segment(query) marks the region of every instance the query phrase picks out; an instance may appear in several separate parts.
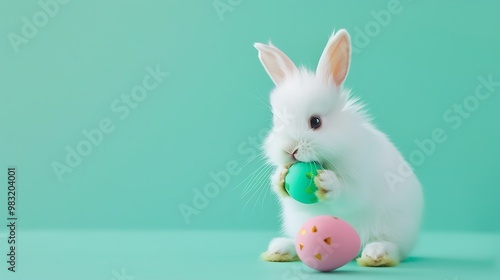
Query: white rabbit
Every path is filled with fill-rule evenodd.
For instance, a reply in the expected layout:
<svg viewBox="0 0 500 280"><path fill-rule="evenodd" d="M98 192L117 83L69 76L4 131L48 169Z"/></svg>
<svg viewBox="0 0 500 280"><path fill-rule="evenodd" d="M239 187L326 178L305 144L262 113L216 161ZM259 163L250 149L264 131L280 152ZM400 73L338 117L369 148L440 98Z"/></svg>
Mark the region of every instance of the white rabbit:
<svg viewBox="0 0 500 280"><path fill-rule="evenodd" d="M281 206L282 229L285 236L271 240L267 251L262 254L263 259L270 261L292 261L297 259L294 240L300 226L310 218L320 215L334 215L350 223L359 233L363 248L357 263L363 266L395 266L409 254L417 239L423 210L423 198L421 185L411 169L397 149L384 134L375 128L362 105L350 96L350 92L342 87L349 69L351 53L350 35L343 29L331 36L321 56L315 73L302 68L298 69L286 55L274 46L257 43L253 45L259 50L259 59L276 86L269 96L273 114L273 126L264 143L264 149L269 162L277 168L271 179L272 189L277 193ZM315 204L302 204L289 197L284 188L284 176L290 164L296 161L317 161L323 166L315 180L318 190L316 194L320 201Z"/></svg>

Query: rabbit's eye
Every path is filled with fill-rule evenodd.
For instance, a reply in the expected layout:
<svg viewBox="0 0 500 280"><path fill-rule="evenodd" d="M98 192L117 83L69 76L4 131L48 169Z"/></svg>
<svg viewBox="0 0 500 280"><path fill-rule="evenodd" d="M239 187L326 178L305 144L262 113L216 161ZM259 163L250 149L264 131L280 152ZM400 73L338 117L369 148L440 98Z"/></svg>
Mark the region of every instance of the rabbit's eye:
<svg viewBox="0 0 500 280"><path fill-rule="evenodd" d="M317 116L311 116L309 120L310 125L311 129L315 130L319 128L320 128L321 124L321 119Z"/></svg>

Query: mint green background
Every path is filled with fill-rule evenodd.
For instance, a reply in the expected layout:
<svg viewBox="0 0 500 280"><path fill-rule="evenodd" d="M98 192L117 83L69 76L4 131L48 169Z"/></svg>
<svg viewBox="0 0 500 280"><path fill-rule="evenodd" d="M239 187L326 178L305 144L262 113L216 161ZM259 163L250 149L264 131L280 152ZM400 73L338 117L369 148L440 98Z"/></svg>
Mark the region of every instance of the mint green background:
<svg viewBox="0 0 500 280"><path fill-rule="evenodd" d="M253 43L271 40L297 63L314 68L332 29L346 28L354 37L356 28L363 29L373 18L370 12L385 9L388 1L243 1L220 19L210 1L70 1L16 54L7 39L8 32L20 33L23 16L30 17L40 9L36 1L0 1L0 125L2 129L0 157L0 182L5 182L6 166L17 165L19 174L18 211L22 229L278 229L278 207L267 188L264 168L257 181L251 181L253 172L265 163L259 158L245 166L215 198L186 225L178 209L181 203L192 204L194 188L201 189L213 180L208 173L226 170L226 163L237 160L242 166L256 150L248 140L270 126L270 113L266 104L272 83L259 63ZM430 1L401 1L403 11L392 18L360 53L354 54L346 85L367 103L378 127L389 135L407 158L416 147L414 140L429 137L434 129L442 128L449 137L415 170L424 185L426 200L424 230L500 231L499 213L500 181L498 174L500 88L455 130L442 117L444 112L474 92L479 76L493 75L493 80L500 81L499 59L500 39L499 1L462 2ZM53 161L64 161L66 145L74 146L83 139L82 130L96 128L103 118L110 118L117 127L60 183L50 166ZM110 103L142 82L146 67L158 65L171 75L122 121L110 110ZM0 191L0 207L4 208L6 191ZM249 194L242 196L246 185L253 187ZM6 213L2 209L0 217L3 221Z"/></svg>

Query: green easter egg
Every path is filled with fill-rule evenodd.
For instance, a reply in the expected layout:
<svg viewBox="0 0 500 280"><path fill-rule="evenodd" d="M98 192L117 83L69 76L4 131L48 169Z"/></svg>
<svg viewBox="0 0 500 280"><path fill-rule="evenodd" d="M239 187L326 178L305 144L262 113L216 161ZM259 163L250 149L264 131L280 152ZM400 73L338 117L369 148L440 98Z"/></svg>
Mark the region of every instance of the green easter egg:
<svg viewBox="0 0 500 280"><path fill-rule="evenodd" d="M318 199L315 193L317 191L317 187L314 182L314 177L317 176L319 170L323 169L321 165L315 162L296 162L289 168L287 173L285 177L285 188L289 195L296 200L302 203L307 204L312 204L318 202Z"/></svg>

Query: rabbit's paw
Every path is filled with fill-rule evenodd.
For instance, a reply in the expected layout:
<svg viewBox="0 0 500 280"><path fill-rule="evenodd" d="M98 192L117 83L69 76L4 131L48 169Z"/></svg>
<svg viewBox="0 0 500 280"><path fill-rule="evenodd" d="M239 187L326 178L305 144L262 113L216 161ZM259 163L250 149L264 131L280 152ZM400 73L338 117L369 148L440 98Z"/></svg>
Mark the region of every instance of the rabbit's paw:
<svg viewBox="0 0 500 280"><path fill-rule="evenodd" d="M285 188L285 177L291 164L287 164L278 168L271 178L273 191L279 195L280 196L284 197L289 196Z"/></svg>
<svg viewBox="0 0 500 280"><path fill-rule="evenodd" d="M399 263L399 256L398 252L397 247L394 243L388 242L373 242L366 245L362 253L360 258L357 259L357 261L360 266L373 267L384 267L397 266Z"/></svg>
<svg viewBox="0 0 500 280"><path fill-rule="evenodd" d="M319 170L317 175L314 179L316 185L318 189L316 192L316 196L317 196L319 200L324 200L331 199L339 188L339 181L337 176L334 171L328 170Z"/></svg>
<svg viewBox="0 0 500 280"><path fill-rule="evenodd" d="M289 238L274 238L270 243L268 247L267 251L261 254L261 259L272 262L290 262L300 260L296 254L294 240Z"/></svg>

